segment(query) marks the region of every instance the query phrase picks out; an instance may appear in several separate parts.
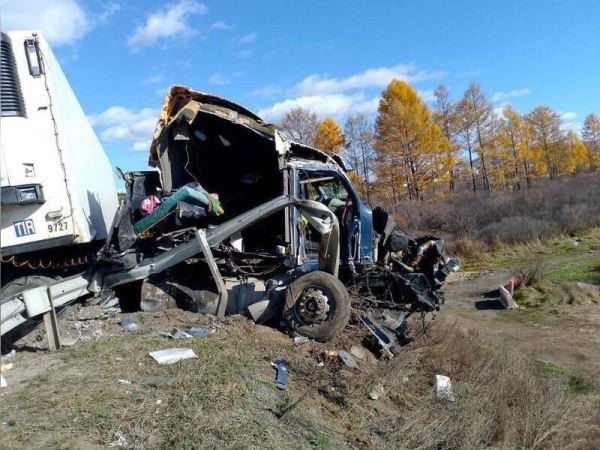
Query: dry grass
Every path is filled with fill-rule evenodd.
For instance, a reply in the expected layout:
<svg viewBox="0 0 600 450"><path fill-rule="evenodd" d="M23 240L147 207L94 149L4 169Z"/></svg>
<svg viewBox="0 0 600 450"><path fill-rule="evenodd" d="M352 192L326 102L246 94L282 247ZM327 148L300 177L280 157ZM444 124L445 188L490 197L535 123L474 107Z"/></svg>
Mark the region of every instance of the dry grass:
<svg viewBox="0 0 600 450"><path fill-rule="evenodd" d="M298 347L275 332L262 332L245 321L237 321L235 326L191 343L199 358L170 366L159 366L147 356L147 351L172 346L174 342L141 335L116 337L82 345L59 353L64 363L35 378L0 407L6 426L2 426L2 444L7 448L91 448L110 445L116 432L122 432L131 448L293 448L297 449L370 448L450 449L497 448L592 448L600 438L600 413L592 403L599 400L595 386L571 373L552 371L510 349L493 347L475 334L463 332L437 319L433 327L392 361L362 362L360 371L351 372L336 359L327 360L324 368L317 368L316 360L325 348L344 348L357 340L351 330L332 347L312 342ZM285 355L290 361L290 392L283 393L274 389L269 361ZM433 375L446 374L452 379L456 402L448 403L435 398ZM177 381L155 387L134 383L145 375L170 375ZM379 382L384 385L385 395L377 401L369 400L369 393ZM297 405L280 419L276 414L297 401ZM132 385L117 385L117 378L132 380ZM584 390L570 390L569 385L584 386Z"/></svg>
<svg viewBox="0 0 600 450"><path fill-rule="evenodd" d="M381 420L378 425L380 432L386 435L388 442L396 440L408 448L455 448L466 449L490 447L497 448L593 448L600 438L600 416L593 413L593 396L572 396L561 382L547 375L540 365L509 349L502 349L501 353L492 352L489 347L483 347L477 335L460 333L452 327L437 323L430 337L418 352L418 364L423 365L416 379L410 382L422 385L435 374L444 374L451 377L457 401L453 403L440 402L428 391L416 396L409 388L398 389L402 384L391 380L390 396L396 399L401 410L400 414ZM401 370L396 378L401 379Z"/></svg>

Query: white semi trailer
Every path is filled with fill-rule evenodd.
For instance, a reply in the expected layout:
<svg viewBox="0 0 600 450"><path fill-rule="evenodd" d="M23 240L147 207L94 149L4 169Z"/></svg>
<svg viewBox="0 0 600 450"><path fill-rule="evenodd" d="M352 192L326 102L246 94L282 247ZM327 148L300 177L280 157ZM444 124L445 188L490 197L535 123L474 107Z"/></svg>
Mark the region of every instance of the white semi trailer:
<svg viewBox="0 0 600 450"><path fill-rule="evenodd" d="M1 94L0 145L1 167L1 225L2 283L3 287L16 282L24 287L36 282L35 277L23 277L24 270L34 268L43 273L59 268L74 267L84 262L85 249L92 250L104 240L118 206L117 191L111 165L72 89L50 47L40 33L15 31L1 34Z"/></svg>

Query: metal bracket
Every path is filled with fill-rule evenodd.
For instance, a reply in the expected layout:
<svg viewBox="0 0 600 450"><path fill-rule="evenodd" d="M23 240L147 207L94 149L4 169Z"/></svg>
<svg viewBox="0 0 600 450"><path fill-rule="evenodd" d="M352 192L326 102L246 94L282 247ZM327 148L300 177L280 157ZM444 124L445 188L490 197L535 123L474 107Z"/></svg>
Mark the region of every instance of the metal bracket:
<svg viewBox="0 0 600 450"><path fill-rule="evenodd" d="M201 249L216 285L217 291L219 295L219 301L217 309L217 317L221 319L224 318L228 301L228 294L223 280L206 238L205 230L199 229L196 234Z"/></svg>

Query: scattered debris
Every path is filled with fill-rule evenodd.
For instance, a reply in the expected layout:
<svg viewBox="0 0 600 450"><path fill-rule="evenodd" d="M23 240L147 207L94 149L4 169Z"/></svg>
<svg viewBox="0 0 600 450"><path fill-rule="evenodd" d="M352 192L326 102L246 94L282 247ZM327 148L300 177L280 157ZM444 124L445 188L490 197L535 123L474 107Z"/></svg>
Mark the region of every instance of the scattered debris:
<svg viewBox="0 0 600 450"><path fill-rule="evenodd" d="M361 360L365 360L367 358L367 354L365 349L361 347L356 346L352 346L349 352L354 356Z"/></svg>
<svg viewBox="0 0 600 450"><path fill-rule="evenodd" d="M151 352L149 354L152 358L156 360L159 364L163 365L167 365L176 363L183 360L188 359L197 358L197 356L193 350L189 348L170 348L167 349Z"/></svg>
<svg viewBox="0 0 600 450"><path fill-rule="evenodd" d="M145 376L140 379L139 384L144 385L157 386L165 384L170 384L174 382L176 378L169 376L156 376L150 375L152 376Z"/></svg>
<svg viewBox="0 0 600 450"><path fill-rule="evenodd" d="M130 331L135 331L139 329L139 326L136 321L132 319L129 315L124 315L120 322L120 324L125 330Z"/></svg>
<svg viewBox="0 0 600 450"><path fill-rule="evenodd" d="M0 358L0 360L4 362L9 360L16 355L16 351L17 350L13 349L8 354L4 355Z"/></svg>
<svg viewBox="0 0 600 450"><path fill-rule="evenodd" d="M125 437L123 433L119 431L118 431L114 433L113 442L108 446L113 447L126 447L128 446L128 442Z"/></svg>
<svg viewBox="0 0 600 450"><path fill-rule="evenodd" d="M181 330L176 328L174 328L170 333L162 332L161 335L171 338L176 339L190 339L196 337L202 337L207 335L211 332L206 328L198 327L196 328L189 328Z"/></svg>
<svg viewBox="0 0 600 450"><path fill-rule="evenodd" d="M183 330L184 332L189 334L194 337L203 337L211 333L211 330L201 327L194 327L190 328L187 328Z"/></svg>
<svg viewBox="0 0 600 450"><path fill-rule="evenodd" d="M276 379L276 384L275 382L276 387L282 390L288 390L287 380L288 376L288 371L289 363L285 360L281 359L271 363L272 366L277 370Z"/></svg>
<svg viewBox="0 0 600 450"><path fill-rule="evenodd" d="M0 374L0 388L4 388L7 387L7 383L3 375Z"/></svg>
<svg viewBox="0 0 600 450"><path fill-rule="evenodd" d="M131 384L131 381L124 379L119 379L118 378L117 383L123 385L127 385Z"/></svg>
<svg viewBox="0 0 600 450"><path fill-rule="evenodd" d="M338 356L346 366L351 368L354 369L359 369L359 367L355 360L352 357L347 351L341 350L339 351L338 352Z"/></svg>
<svg viewBox="0 0 600 450"><path fill-rule="evenodd" d="M392 350L396 351L399 347L394 336L390 333L386 331L383 327L377 324L370 315L361 315L361 320L366 327L374 336L381 347L385 355L391 358L394 354Z"/></svg>
<svg viewBox="0 0 600 450"><path fill-rule="evenodd" d="M435 375L435 380L436 394L439 400L444 400L454 402L455 398L452 391L452 387L451 382L449 377L442 375Z"/></svg>
<svg viewBox="0 0 600 450"><path fill-rule="evenodd" d="M369 398L373 400L377 400L382 397L385 393L384 386L380 383L379 382L369 394Z"/></svg>
<svg viewBox="0 0 600 450"><path fill-rule="evenodd" d="M294 338L294 343L297 344L301 344L305 343L309 341L309 339L307 336L301 335L296 335Z"/></svg>

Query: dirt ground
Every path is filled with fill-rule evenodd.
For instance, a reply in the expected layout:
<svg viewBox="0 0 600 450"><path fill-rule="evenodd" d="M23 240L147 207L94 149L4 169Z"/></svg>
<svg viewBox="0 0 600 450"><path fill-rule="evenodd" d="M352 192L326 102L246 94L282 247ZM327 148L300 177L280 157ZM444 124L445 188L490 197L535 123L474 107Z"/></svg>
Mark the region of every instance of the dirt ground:
<svg viewBox="0 0 600 450"><path fill-rule="evenodd" d="M329 343L298 343L277 329L256 325L241 316L221 320L178 310L125 315L110 307L73 305L61 313L61 334L68 345L54 353L47 352L43 329L39 328L14 344L15 354L2 357L7 387L0 391L0 448L283 448L308 449L359 448L478 448L491 445L504 448L563 448L566 442L574 442L573 448L592 448L600 439L600 399L597 382L600 372L600 305L593 303L560 308L559 314L529 310L505 311L483 293L505 283L510 273L503 269L454 274L446 288L446 305L424 324L416 317L410 323L416 340L391 360L382 359L363 346L368 333L354 315L346 331ZM543 380L536 360L582 375L583 395L575 398ZM147 352L173 347L193 348L198 358L166 366L158 365ZM456 402L438 400L433 381L436 374L451 376ZM277 390L272 362L282 358L289 362L289 390ZM203 327L210 331L207 336L181 340L170 339L160 333L188 327ZM359 368L348 368L334 352L356 347L364 352L364 358L353 357ZM136 331L127 331L119 324L127 317L139 324ZM531 430L538 430L542 436L530 436ZM534 413L528 409L533 404L540 408Z"/></svg>
<svg viewBox="0 0 600 450"><path fill-rule="evenodd" d="M447 302L442 313L446 320L455 320L459 327L476 331L501 347L513 347L528 353L538 360L545 361L586 373L591 377L600 378L600 304L592 303L574 306L565 306L553 313L524 310L504 310L496 299L483 297L485 292L506 284L510 276L510 272L506 268L470 273L458 273L448 284L445 289Z"/></svg>

